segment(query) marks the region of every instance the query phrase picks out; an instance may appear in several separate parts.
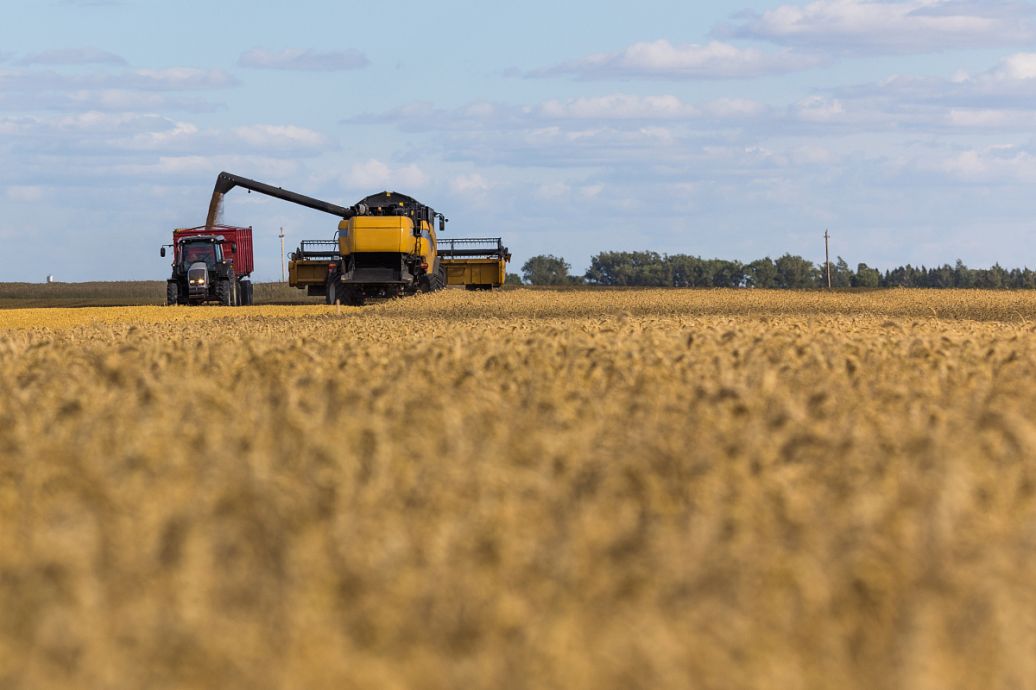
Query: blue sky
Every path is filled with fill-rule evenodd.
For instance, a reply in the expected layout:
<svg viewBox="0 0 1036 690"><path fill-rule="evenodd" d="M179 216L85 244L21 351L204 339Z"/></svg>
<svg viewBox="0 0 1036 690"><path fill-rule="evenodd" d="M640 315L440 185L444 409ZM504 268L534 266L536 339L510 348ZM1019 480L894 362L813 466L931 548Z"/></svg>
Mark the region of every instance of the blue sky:
<svg viewBox="0 0 1036 690"><path fill-rule="evenodd" d="M1010 0L939 0L698 3L558 3L400 2L381 6L300 0L288 4L78 0L7 0L0 32L0 246L0 280L162 279L168 267L157 251L173 227L202 224L214 177L224 169L344 204L385 188L412 194L451 217L447 237L503 235L514 254L513 270L535 253L562 255L581 273L598 250L642 249L746 260L792 252L822 261L824 228L831 228L833 253L881 267L950 262L1036 266L1029 240L1036 211L1036 3ZM278 228L284 225L289 245L334 234L333 217L238 191L227 196L224 222L254 226L257 233L257 280L279 278Z"/></svg>

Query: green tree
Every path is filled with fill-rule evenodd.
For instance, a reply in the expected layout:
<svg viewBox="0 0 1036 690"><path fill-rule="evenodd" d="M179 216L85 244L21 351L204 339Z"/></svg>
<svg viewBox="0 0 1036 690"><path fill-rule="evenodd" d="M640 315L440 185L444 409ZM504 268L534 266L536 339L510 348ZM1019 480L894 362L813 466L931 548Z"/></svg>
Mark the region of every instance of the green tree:
<svg viewBox="0 0 1036 690"><path fill-rule="evenodd" d="M831 267L831 271L832 287L837 288L847 288L851 287L853 273L847 262L839 255L836 262ZM826 275L823 282L826 286Z"/></svg>
<svg viewBox="0 0 1036 690"><path fill-rule="evenodd" d="M762 288L773 288L777 286L777 269L773 260L766 256L765 258L754 261L748 264L745 268L747 283L749 287Z"/></svg>
<svg viewBox="0 0 1036 690"><path fill-rule="evenodd" d="M569 283L569 271L571 267L563 258L550 255L539 255L531 258L521 267L522 275L525 281L534 285L561 285Z"/></svg>
<svg viewBox="0 0 1036 690"><path fill-rule="evenodd" d="M523 285L522 277L518 274L514 273L506 273L505 285L518 286Z"/></svg>
<svg viewBox="0 0 1036 690"><path fill-rule="evenodd" d="M774 261L777 274L776 282L778 287L787 288L806 288L816 286L819 278L819 269L811 262L800 256L787 254Z"/></svg>
<svg viewBox="0 0 1036 690"><path fill-rule="evenodd" d="M975 286L975 272L964 264L962 260L958 259L954 269L955 287L960 288L970 288Z"/></svg>
<svg viewBox="0 0 1036 690"><path fill-rule="evenodd" d="M877 288L881 286L882 277L878 269L871 268L865 263L859 263L855 274L852 279L852 286L862 288Z"/></svg>
<svg viewBox="0 0 1036 690"><path fill-rule="evenodd" d="M593 257L585 279L593 284L616 286L671 286L672 280L668 259L655 252L644 251L640 252L603 252Z"/></svg>
<svg viewBox="0 0 1036 690"><path fill-rule="evenodd" d="M729 261L716 259L708 262L710 266L712 277L712 286L719 288L734 288L741 287L745 281L745 274L744 267L739 261Z"/></svg>
<svg viewBox="0 0 1036 690"><path fill-rule="evenodd" d="M944 265L936 268L929 269L928 273L927 286L933 288L952 288L955 284L955 280L954 269L945 263Z"/></svg>
<svg viewBox="0 0 1036 690"><path fill-rule="evenodd" d="M668 257L669 266L673 287L711 287L713 279L709 262L703 260L699 257L681 254Z"/></svg>

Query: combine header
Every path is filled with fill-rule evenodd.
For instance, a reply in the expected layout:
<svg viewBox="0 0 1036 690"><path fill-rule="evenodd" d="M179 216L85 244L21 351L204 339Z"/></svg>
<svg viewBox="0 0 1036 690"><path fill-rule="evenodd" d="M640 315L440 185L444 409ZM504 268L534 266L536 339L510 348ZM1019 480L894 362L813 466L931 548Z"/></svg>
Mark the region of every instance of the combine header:
<svg viewBox="0 0 1036 690"><path fill-rule="evenodd" d="M438 290L450 285L465 285L472 289L484 289L504 284L505 265L510 256L499 240L453 240L450 246L441 245L436 236L436 221L441 234L447 221L444 215L406 195L388 191L368 196L349 208L341 206L224 172L218 176L210 204L208 224L213 223L224 194L237 186L340 217L337 234L330 240L304 241L289 257L289 284L314 296L324 296L328 304L362 305L367 297L390 297Z"/></svg>
<svg viewBox="0 0 1036 690"><path fill-rule="evenodd" d="M511 257L509 250L502 243L502 238L467 238L465 239L438 239L438 252L442 262L446 267L447 285L462 286L469 290L488 290L503 285L506 279L506 265Z"/></svg>

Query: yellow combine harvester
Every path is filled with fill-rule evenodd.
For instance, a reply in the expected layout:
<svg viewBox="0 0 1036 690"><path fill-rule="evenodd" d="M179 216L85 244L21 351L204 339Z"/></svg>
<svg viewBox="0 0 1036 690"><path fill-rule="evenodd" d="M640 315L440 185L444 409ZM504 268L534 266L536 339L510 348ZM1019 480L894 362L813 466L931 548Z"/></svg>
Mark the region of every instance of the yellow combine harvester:
<svg viewBox="0 0 1036 690"><path fill-rule="evenodd" d="M448 220L442 214L406 195L390 192L370 195L351 207L340 206L224 172L217 179L209 216L213 216L224 194L235 187L241 187L338 216L341 220L333 240L303 241L289 259L289 285L306 290L310 296L324 296L329 304L362 305L367 297L386 297L433 291L452 285L463 285L471 289L490 289L504 284L506 264L511 255L498 238L438 241L436 228L442 233Z"/></svg>

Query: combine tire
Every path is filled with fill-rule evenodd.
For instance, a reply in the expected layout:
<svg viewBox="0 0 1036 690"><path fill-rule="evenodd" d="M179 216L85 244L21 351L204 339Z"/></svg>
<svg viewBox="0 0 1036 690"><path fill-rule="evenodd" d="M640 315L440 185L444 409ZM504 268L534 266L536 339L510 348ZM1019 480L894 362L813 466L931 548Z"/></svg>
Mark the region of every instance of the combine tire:
<svg viewBox="0 0 1036 690"><path fill-rule="evenodd" d="M364 306L365 302L365 295L361 288L354 286L340 286L340 291L339 293L342 297L341 302L349 306Z"/></svg>
<svg viewBox="0 0 1036 690"><path fill-rule="evenodd" d="M167 306L174 306L179 304L179 287L177 283L170 280L167 284Z"/></svg>
<svg viewBox="0 0 1036 690"><path fill-rule="evenodd" d="M354 285L343 284L339 281L339 277L336 272L335 274L330 274L327 281L326 298L326 303L330 305L339 304L349 306L363 306L365 302L365 296L361 288Z"/></svg>
<svg viewBox="0 0 1036 690"><path fill-rule="evenodd" d="M445 288L446 284L445 266L440 266L434 273L422 275L418 282L420 291L425 293L437 291Z"/></svg>

